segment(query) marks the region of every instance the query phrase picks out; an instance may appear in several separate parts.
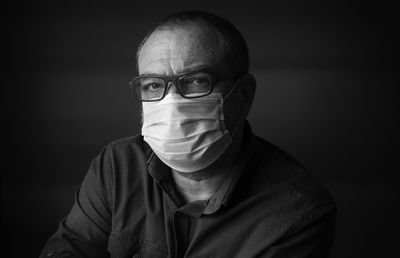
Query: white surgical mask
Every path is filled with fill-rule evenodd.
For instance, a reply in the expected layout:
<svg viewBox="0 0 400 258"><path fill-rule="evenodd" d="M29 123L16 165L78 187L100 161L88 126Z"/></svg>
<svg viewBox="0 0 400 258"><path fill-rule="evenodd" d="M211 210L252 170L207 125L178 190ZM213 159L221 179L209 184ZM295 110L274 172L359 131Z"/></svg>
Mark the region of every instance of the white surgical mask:
<svg viewBox="0 0 400 258"><path fill-rule="evenodd" d="M221 93L213 93L204 97L189 99L184 98L178 94L171 94L166 95L162 100L155 102L143 102L143 119L142 134L145 140L150 146L157 156L168 166L178 171L185 172L194 172L205 168L217 160L224 152L228 147L232 141L232 136L227 130L224 123L223 102L223 97Z"/></svg>

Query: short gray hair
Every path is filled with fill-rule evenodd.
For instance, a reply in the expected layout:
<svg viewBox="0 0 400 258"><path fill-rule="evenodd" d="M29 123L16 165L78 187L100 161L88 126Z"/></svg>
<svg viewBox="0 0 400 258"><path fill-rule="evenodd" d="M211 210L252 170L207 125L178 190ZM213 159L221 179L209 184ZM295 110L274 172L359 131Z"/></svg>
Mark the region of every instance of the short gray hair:
<svg viewBox="0 0 400 258"><path fill-rule="evenodd" d="M169 16L164 19L153 29L147 34L140 44L137 51L136 58L138 59L141 49L151 34L156 31L163 30L172 29L173 27L186 25L191 22L196 23L203 23L209 26L211 29L216 31L221 37L222 45L221 62L228 67L229 72L236 75L240 75L248 73L249 69L249 57L248 48L243 36L231 22L224 18L204 11L183 11ZM138 67L138 61L137 63L137 69Z"/></svg>

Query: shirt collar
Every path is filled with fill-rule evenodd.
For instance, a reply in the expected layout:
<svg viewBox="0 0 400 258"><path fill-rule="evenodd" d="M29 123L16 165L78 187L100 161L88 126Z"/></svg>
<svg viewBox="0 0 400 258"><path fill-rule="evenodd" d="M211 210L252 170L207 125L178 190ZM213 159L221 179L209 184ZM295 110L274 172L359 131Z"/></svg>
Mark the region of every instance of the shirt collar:
<svg viewBox="0 0 400 258"><path fill-rule="evenodd" d="M203 214L210 214L214 213L219 209L221 205L227 206L235 189L240 177L242 176L245 170L247 162L248 162L254 151L254 136L252 132L251 128L249 124L246 119L244 126L244 134L242 146L241 150L238 156L239 157L236 166L234 166L232 176L228 178L219 190L210 200Z"/></svg>

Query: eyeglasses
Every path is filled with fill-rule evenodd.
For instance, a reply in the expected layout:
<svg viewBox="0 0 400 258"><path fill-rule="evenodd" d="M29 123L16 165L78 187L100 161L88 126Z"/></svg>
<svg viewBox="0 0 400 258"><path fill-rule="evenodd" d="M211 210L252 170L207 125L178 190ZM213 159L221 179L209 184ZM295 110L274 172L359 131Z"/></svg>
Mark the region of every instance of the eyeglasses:
<svg viewBox="0 0 400 258"><path fill-rule="evenodd" d="M222 77L220 76L217 78L216 74L208 69L204 69L171 76L139 76L134 78L129 84L131 90L135 93L137 100L147 102L158 101L164 98L170 86L169 82L173 82L179 94L185 98L197 98L206 96L212 93L214 85L217 81L224 78L228 79L232 79L236 77Z"/></svg>

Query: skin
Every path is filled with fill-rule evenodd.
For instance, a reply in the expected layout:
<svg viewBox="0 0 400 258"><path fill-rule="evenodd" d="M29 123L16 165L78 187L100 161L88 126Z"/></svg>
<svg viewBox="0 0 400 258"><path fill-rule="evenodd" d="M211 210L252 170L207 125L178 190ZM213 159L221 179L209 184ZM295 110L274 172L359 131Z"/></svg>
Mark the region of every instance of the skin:
<svg viewBox="0 0 400 258"><path fill-rule="evenodd" d="M212 68L220 74L228 75L228 66L221 63L221 56L220 52L221 46L218 34L203 24L193 23L172 28L167 30L161 30L153 32L142 47L138 56L138 66L140 75L175 75L206 67ZM238 87L229 98L224 101L224 108L225 124L229 132L237 131L233 136L233 142L219 159L211 165L203 170L190 173L181 172L171 169L177 188L181 191L183 196L188 202L198 200L205 200L210 198L221 186L233 168L242 144L243 128L243 123L249 111L254 98L255 86L255 79L250 75L245 75L240 79ZM236 81L233 80L225 80L218 82L215 86L214 91L227 94ZM176 88L172 84L169 88L168 93L177 93Z"/></svg>

